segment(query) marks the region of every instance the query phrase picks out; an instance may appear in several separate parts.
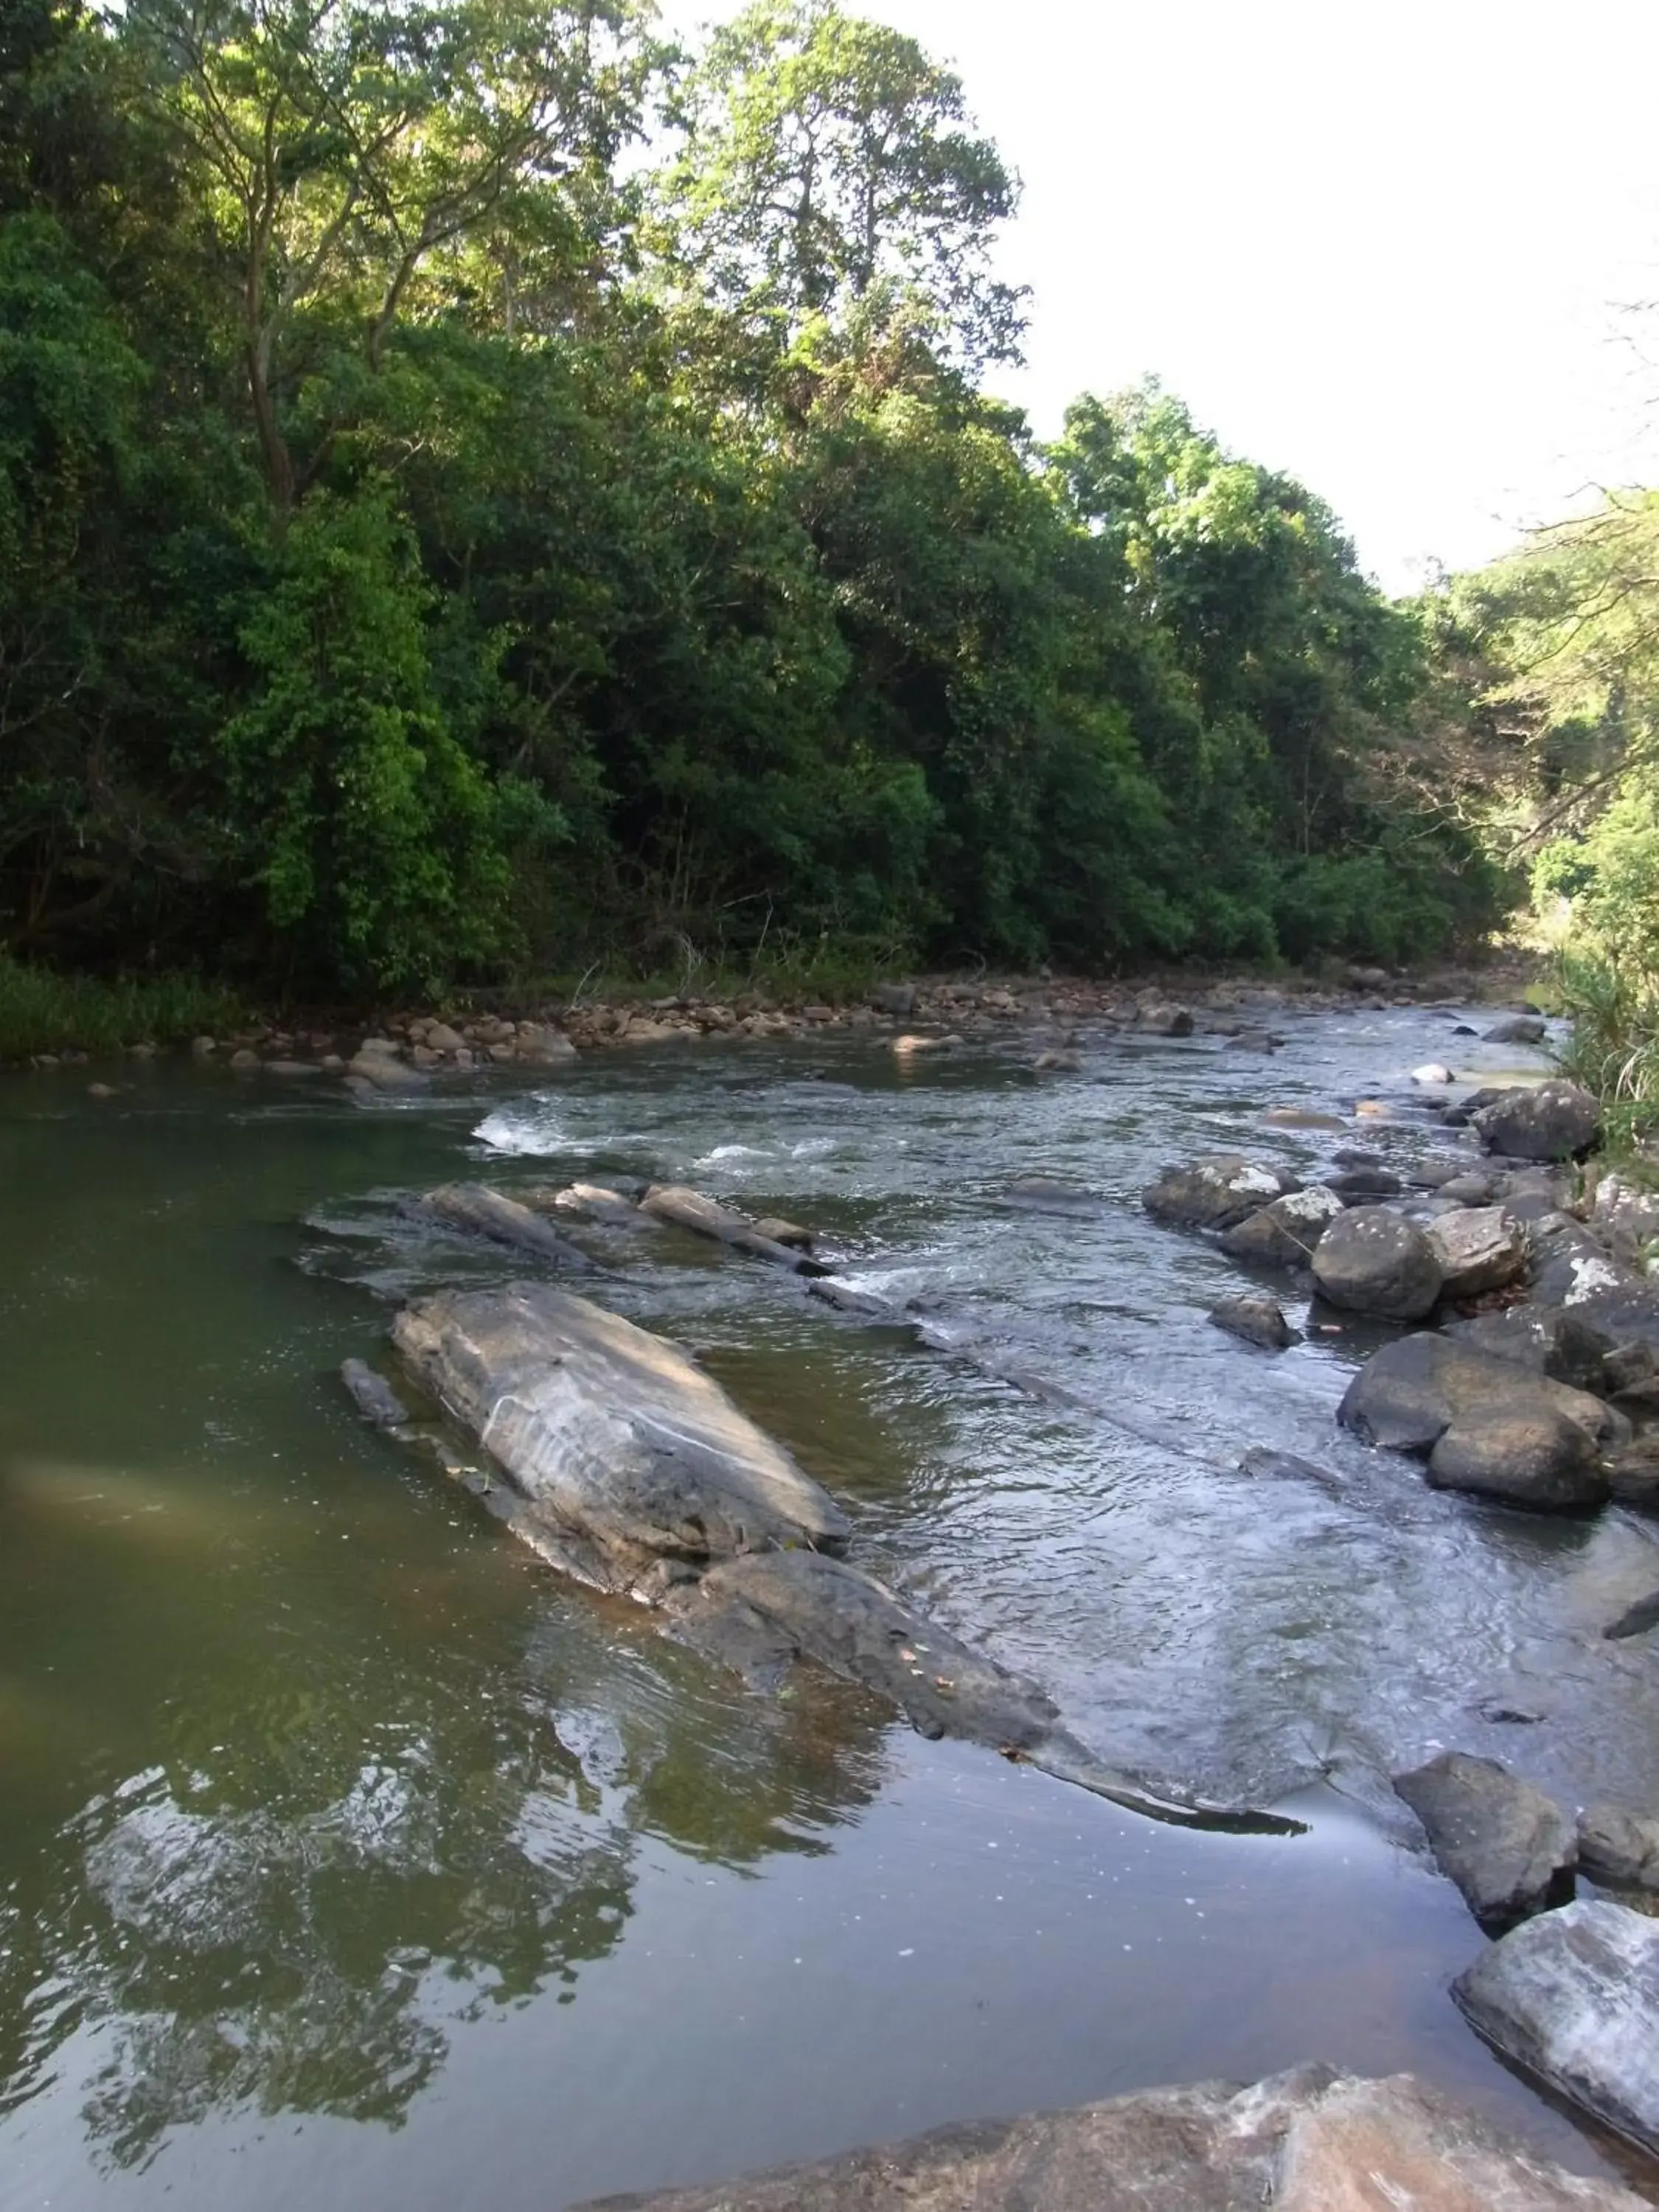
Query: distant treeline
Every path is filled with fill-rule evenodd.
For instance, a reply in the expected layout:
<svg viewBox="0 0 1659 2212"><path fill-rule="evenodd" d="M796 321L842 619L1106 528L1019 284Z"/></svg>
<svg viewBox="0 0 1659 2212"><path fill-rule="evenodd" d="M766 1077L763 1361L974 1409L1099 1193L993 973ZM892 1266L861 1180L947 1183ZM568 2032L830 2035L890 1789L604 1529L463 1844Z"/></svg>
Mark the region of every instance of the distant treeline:
<svg viewBox="0 0 1659 2212"><path fill-rule="evenodd" d="M0 951L70 969L193 966L264 988L362 993L570 968L621 952L653 969L775 951L1097 966L1146 957L1413 957L1487 925L1498 887L1443 791L1422 719L1434 691L1425 611L1391 606L1363 576L1332 515L1296 482L1231 456L1158 388L1076 404L1053 447L983 387L1019 346L1024 302L994 278L990 247L1018 187L950 76L908 39L816 0L765 0L692 57L664 47L633 0L132 0L105 16L70 0L9 0L0 13ZM1110 228L1077 283L1111 287Z"/></svg>

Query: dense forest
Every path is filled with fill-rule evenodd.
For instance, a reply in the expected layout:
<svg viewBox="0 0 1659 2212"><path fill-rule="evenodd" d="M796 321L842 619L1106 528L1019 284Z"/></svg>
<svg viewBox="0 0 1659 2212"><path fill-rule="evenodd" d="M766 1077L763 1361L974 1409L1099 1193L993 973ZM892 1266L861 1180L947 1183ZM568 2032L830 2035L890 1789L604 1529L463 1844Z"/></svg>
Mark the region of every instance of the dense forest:
<svg viewBox="0 0 1659 2212"><path fill-rule="evenodd" d="M1018 354L1030 303L995 280L993 248L1018 183L973 123L961 84L908 39L822 0L763 0L691 55L665 46L638 0L138 0L104 15L72 0L10 0L0 15L0 945L13 959L102 974L197 968L268 993L374 995L634 960L641 973L789 948L795 957L1106 965L1149 958L1412 957L1480 934L1503 890L1466 787L1486 770L1474 696L1506 679L1467 599L1392 605L1363 574L1334 516L1298 483L1232 454L1160 388L1078 400L1053 445L986 387ZM1462 656L1482 660L1482 683L1454 700ZM1512 623L1547 618L1522 592Z"/></svg>

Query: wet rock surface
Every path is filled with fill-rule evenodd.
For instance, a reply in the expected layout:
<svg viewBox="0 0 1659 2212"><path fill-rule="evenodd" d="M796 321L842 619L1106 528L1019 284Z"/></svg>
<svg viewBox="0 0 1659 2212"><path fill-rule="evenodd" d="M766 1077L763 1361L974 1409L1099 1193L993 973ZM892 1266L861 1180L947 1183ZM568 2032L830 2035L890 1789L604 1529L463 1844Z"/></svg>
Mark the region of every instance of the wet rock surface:
<svg viewBox="0 0 1659 2212"><path fill-rule="evenodd" d="M1428 1462L1428 1478L1435 1487L1483 1495L1535 1510L1565 1510L1597 1506L1609 1497L1609 1481L1592 1438L1579 1423L1553 1406L1534 1404L1507 1409L1498 1407L1469 1413L1453 1422L1435 1443Z"/></svg>
<svg viewBox="0 0 1659 2212"><path fill-rule="evenodd" d="M1469 2021L1499 2049L1584 2110L1652 2151L1659 2153L1659 1922L1614 1902L1581 1900L1522 1923L1497 1942L1454 1984L1454 1994Z"/></svg>
<svg viewBox="0 0 1659 2212"><path fill-rule="evenodd" d="M948 2126L913 2139L722 2183L592 2201L581 2212L1638 2212L1641 2200L1617 2185L1571 2175L1408 2075L1367 2081L1309 2065L1243 2089L1224 2082L1146 2092L1065 2112Z"/></svg>
<svg viewBox="0 0 1659 2212"><path fill-rule="evenodd" d="M1455 1421L1547 1409L1566 1415L1598 1443L1616 1425L1601 1401L1540 1375L1524 1380L1515 1363L1454 1339L1420 1331L1385 1346L1370 1359L1350 1385L1339 1408L1339 1420L1367 1442L1385 1448L1427 1455Z"/></svg>
<svg viewBox="0 0 1659 2212"><path fill-rule="evenodd" d="M1577 1847L1575 1822L1547 1796L1493 1759L1448 1752L1394 1779L1395 1790L1419 1817L1437 1863L1462 1893L1476 1918L1489 1929L1498 1929L1571 1897Z"/></svg>
<svg viewBox="0 0 1659 2212"><path fill-rule="evenodd" d="M1224 1299L1211 1310L1208 1318L1218 1328L1261 1349L1285 1350L1298 1340L1281 1309L1275 1301L1252 1296Z"/></svg>
<svg viewBox="0 0 1659 2212"><path fill-rule="evenodd" d="M1451 1302L1473 1297L1513 1283L1527 1269L1528 1246L1520 1224L1501 1205L1462 1208L1431 1223L1425 1233L1442 1272L1441 1295Z"/></svg>
<svg viewBox="0 0 1659 2212"><path fill-rule="evenodd" d="M1346 1210L1340 1196L1324 1185L1315 1185L1271 1200L1223 1235L1220 1247L1230 1256L1265 1266L1299 1268L1309 1265L1315 1248L1328 1225Z"/></svg>

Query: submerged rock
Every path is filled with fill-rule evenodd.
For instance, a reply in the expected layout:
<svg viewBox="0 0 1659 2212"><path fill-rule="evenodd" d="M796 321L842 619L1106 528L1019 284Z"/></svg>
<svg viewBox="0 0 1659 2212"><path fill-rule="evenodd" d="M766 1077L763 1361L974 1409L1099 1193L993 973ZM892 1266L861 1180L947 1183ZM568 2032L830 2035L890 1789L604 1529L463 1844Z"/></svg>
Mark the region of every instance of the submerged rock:
<svg viewBox="0 0 1659 2212"><path fill-rule="evenodd" d="M1165 1166L1157 1181L1142 1190L1142 1204L1153 1218L1176 1225L1225 1231L1285 1192L1276 1173L1236 1155L1204 1157L1187 1166Z"/></svg>
<svg viewBox="0 0 1659 2212"><path fill-rule="evenodd" d="M341 1380L362 1416L374 1425L390 1431L402 1427L410 1419L410 1410L386 1377L359 1358L347 1358L340 1368Z"/></svg>
<svg viewBox="0 0 1659 2212"><path fill-rule="evenodd" d="M1443 1269L1427 1236L1415 1224L1381 1206L1366 1206L1345 1212L1328 1228L1313 1252L1312 1264L1316 1282L1328 1302L1341 1308L1396 1320L1418 1320L1429 1313L1440 1296Z"/></svg>
<svg viewBox="0 0 1659 2212"><path fill-rule="evenodd" d="M1430 1224L1425 1234L1443 1271L1442 1296L1453 1300L1472 1297L1512 1283L1525 1271L1528 1257L1527 1242L1522 1226L1500 1206L1465 1207L1440 1217Z"/></svg>
<svg viewBox="0 0 1659 2212"><path fill-rule="evenodd" d="M1243 1296L1222 1299L1210 1312L1207 1318L1218 1328L1261 1348L1276 1351L1286 1349L1299 1340L1277 1302L1264 1297Z"/></svg>
<svg viewBox="0 0 1659 2212"><path fill-rule="evenodd" d="M1618 2185L1573 2175L1517 2143L1513 2135L1405 2075L1369 2081L1310 2064L1243 2088L1227 2082L1146 2091L1073 2109L1015 2118L953 2124L908 2140L725 2181L592 2202L577 2212L1642 2212L1641 2200Z"/></svg>
<svg viewBox="0 0 1659 2212"><path fill-rule="evenodd" d="M1455 1997L1474 2026L1502 2051L1578 2106L1651 2151L1659 2152L1659 1921L1613 1902L1581 1900L1525 1923L1494 1943L1452 1986Z"/></svg>
<svg viewBox="0 0 1659 2212"><path fill-rule="evenodd" d="M420 1203L422 1209L447 1224L552 1262L566 1271L585 1275L606 1273L550 1223L527 1207L482 1183L441 1185L425 1194Z"/></svg>
<svg viewBox="0 0 1659 2212"><path fill-rule="evenodd" d="M1487 1151L1510 1158L1540 1161L1558 1161L1577 1158L1592 1149L1600 1136L1601 1112L1597 1100L1580 1085L1565 1080L1510 1090L1472 1115L1473 1123Z"/></svg>
<svg viewBox="0 0 1659 2212"><path fill-rule="evenodd" d="M830 1272L804 1249L767 1235L763 1228L685 1186L653 1185L645 1193L640 1202L644 1212L800 1274L820 1275Z"/></svg>
<svg viewBox="0 0 1659 2212"><path fill-rule="evenodd" d="M1577 1837L1574 1821L1548 1797L1495 1760L1448 1751L1413 1771L1394 1777L1394 1790L1417 1815L1427 1835L1437 1864L1459 1887L1476 1917L1486 1926L1500 1928L1571 1897Z"/></svg>

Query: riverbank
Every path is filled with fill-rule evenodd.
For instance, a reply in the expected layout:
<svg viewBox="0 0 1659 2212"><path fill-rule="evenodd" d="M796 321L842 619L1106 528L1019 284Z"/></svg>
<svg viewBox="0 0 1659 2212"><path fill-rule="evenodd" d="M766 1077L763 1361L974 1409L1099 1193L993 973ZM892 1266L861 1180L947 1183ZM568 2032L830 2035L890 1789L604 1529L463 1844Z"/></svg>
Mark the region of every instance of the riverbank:
<svg viewBox="0 0 1659 2212"><path fill-rule="evenodd" d="M1040 1051L1069 1051L1079 1023L1173 1036L1197 1033L1259 1037L1277 1008L1303 1012L1450 1001L1498 1004L1524 1000L1535 978L1532 963L1507 958L1401 974L1376 968L1326 966L1315 972L1149 970L1127 977L1096 978L1053 974L932 973L914 977L833 972L833 985L788 974L718 979L702 990L667 990L648 981L590 994L585 987L454 994L435 1006L257 1011L227 989L184 976L113 981L56 975L0 959L0 1063L51 1069L127 1055L143 1060L180 1048L252 1071L268 1062L341 1072L368 1038L380 1038L417 1069L465 1072L476 1062L534 1063L553 1037L579 1050L602 1050L723 1036L769 1037L911 1030L938 1043L1026 1027Z"/></svg>

